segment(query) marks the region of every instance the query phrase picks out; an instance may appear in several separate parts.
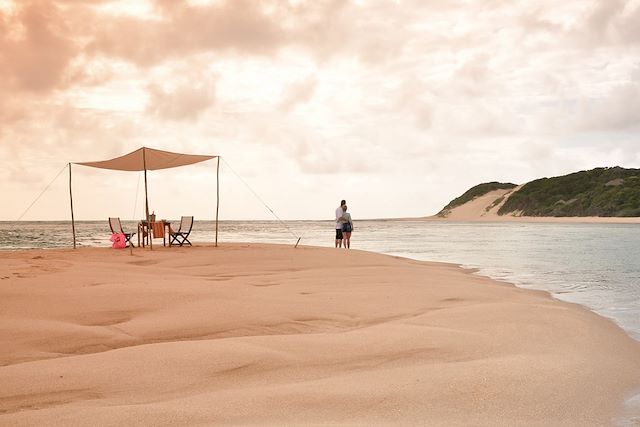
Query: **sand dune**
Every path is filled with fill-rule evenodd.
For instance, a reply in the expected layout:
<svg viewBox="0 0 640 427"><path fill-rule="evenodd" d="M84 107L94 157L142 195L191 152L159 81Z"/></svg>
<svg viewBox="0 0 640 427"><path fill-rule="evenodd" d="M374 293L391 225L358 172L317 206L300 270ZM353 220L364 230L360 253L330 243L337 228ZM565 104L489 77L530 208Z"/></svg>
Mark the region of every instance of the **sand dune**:
<svg viewBox="0 0 640 427"><path fill-rule="evenodd" d="M452 209L446 214L446 219L454 221L483 220L495 220L500 219L497 212L500 207L508 197L515 189L497 189L489 192L470 201Z"/></svg>
<svg viewBox="0 0 640 427"><path fill-rule="evenodd" d="M302 247L297 249L266 245L225 245L219 248L201 247L127 251L96 249L2 253L0 262L0 425L306 425L310 424L369 425L495 426L500 425L562 426L609 425L612 416L620 411L624 396L640 379L640 346L610 322L580 307L552 300L546 293L523 290L471 274L453 265L426 263L362 252Z"/></svg>

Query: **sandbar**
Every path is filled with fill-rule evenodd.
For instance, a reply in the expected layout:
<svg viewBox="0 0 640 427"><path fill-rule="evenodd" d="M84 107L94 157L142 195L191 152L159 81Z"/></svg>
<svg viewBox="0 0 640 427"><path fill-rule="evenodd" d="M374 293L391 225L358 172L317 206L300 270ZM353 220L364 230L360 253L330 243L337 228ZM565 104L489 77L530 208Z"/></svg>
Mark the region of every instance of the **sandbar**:
<svg viewBox="0 0 640 427"><path fill-rule="evenodd" d="M525 290L474 274L455 265L417 261L354 250L253 244L224 244L217 248L208 246L122 250L87 248L75 250L38 250L0 253L0 425L23 426L269 425L590 426L608 425L622 412L624 399L640 382L640 345L613 323L579 306L555 300L545 292Z"/></svg>

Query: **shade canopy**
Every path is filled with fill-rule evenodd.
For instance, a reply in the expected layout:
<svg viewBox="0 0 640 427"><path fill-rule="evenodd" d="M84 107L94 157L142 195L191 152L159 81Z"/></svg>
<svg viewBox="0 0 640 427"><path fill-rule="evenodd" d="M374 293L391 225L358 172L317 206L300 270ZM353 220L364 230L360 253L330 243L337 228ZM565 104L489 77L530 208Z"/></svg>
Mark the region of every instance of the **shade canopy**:
<svg viewBox="0 0 640 427"><path fill-rule="evenodd" d="M165 169L193 164L217 158L216 177L216 234L215 242L217 247L218 234L219 190L219 178L220 156L184 154L142 147L128 154L108 160L91 162L77 162L73 164L104 169L124 171L144 171L145 197L145 210L147 225L150 221L147 182L147 171ZM75 223L73 209L73 202L71 178L71 163L69 163L69 188L74 250L76 246ZM153 239L150 239L150 247L153 248Z"/></svg>
<svg viewBox="0 0 640 427"><path fill-rule="evenodd" d="M105 169L127 171L136 171L165 169L188 165L212 159L219 156L183 154L143 147L128 154L108 160L91 162L76 162L75 164L92 167Z"/></svg>

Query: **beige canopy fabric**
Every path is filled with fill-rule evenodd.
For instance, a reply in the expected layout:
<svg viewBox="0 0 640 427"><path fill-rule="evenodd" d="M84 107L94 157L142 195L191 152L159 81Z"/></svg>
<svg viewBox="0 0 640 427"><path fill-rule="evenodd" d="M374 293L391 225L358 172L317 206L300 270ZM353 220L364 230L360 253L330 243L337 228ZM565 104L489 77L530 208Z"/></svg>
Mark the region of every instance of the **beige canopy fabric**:
<svg viewBox="0 0 640 427"><path fill-rule="evenodd" d="M108 160L91 162L76 162L75 164L92 167L105 169L127 171L132 171L155 170L171 168L188 165L212 159L219 156L197 155L183 154L143 147L128 154Z"/></svg>

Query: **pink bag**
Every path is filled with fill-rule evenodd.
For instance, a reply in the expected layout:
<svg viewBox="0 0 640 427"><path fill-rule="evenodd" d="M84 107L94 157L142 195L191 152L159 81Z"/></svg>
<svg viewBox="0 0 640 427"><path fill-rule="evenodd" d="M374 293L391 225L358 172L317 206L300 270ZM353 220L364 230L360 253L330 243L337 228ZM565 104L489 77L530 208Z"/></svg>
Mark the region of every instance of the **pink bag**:
<svg viewBox="0 0 640 427"><path fill-rule="evenodd" d="M126 238L124 234L122 233L116 233L111 236L110 240L113 242L112 247L115 249L121 249L126 248Z"/></svg>

